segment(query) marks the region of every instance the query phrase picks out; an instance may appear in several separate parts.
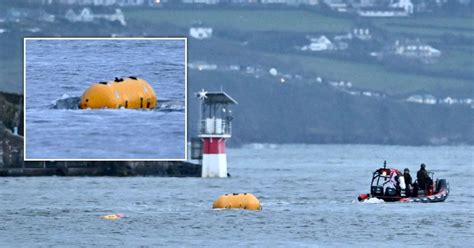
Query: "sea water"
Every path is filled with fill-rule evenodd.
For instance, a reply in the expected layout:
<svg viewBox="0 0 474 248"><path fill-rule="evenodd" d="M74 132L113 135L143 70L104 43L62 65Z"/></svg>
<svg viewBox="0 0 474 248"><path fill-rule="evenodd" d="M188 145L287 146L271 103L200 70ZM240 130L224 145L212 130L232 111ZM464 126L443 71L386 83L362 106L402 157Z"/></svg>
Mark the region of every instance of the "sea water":
<svg viewBox="0 0 474 248"><path fill-rule="evenodd" d="M246 247L251 246L307 247L322 246L358 247L379 246L463 247L474 242L473 224L474 218L473 146L441 147L418 147L363 145L264 145L258 144L236 149L228 149L230 178L176 178L142 177L115 178L109 177L84 177L0 178L0 245L23 247L56 245L63 246L198 246L221 247L233 245ZM409 167L414 178L421 162L426 164L428 170L435 172L435 177L448 179L451 190L448 199L442 203L389 203L367 204L357 202L357 194L368 192L373 171L383 165L384 159L391 166L401 169ZM262 203L263 211L229 210L211 210L212 203L223 193L251 192L256 195ZM99 216L121 212L125 217L117 221L104 220Z"/></svg>

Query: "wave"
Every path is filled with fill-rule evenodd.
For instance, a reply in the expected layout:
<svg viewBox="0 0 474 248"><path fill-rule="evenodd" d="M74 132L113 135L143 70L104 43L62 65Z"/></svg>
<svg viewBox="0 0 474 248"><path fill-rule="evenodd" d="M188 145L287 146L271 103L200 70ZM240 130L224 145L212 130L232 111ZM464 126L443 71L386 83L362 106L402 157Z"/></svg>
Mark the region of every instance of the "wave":
<svg viewBox="0 0 474 248"><path fill-rule="evenodd" d="M184 102L180 101L170 100L162 100L158 102L158 106L155 110L163 112L184 112L185 110L185 106Z"/></svg>
<svg viewBox="0 0 474 248"><path fill-rule="evenodd" d="M385 201L381 199L375 198L377 197L371 197L373 198L369 198L363 201L362 203L369 204L376 204L385 203Z"/></svg>
<svg viewBox="0 0 474 248"><path fill-rule="evenodd" d="M79 109L80 97L72 97L66 94L64 94L61 98L57 99L56 100L52 102L52 108L55 109Z"/></svg>
<svg viewBox="0 0 474 248"><path fill-rule="evenodd" d="M278 144L270 143L251 143L243 146L244 148L248 148L257 150L266 149L274 149L278 148Z"/></svg>
<svg viewBox="0 0 474 248"><path fill-rule="evenodd" d="M53 109L70 109L75 110L79 109L80 97L76 96L70 96L66 94L63 95L63 96L59 98L52 102L51 107ZM153 110L155 111L166 112L184 112L185 110L185 105L183 101L169 100L159 100L158 102L158 106Z"/></svg>

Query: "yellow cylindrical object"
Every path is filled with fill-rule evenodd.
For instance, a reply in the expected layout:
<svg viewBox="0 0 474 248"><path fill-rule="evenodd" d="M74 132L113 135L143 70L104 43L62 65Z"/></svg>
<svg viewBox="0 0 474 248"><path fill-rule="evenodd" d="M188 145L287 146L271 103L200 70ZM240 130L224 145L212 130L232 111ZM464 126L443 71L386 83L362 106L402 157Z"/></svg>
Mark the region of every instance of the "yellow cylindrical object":
<svg viewBox="0 0 474 248"><path fill-rule="evenodd" d="M102 108L128 108L137 109L141 108L146 109L151 109L155 108L157 102L155 92L148 82L140 78L132 77L128 77L130 78L118 79L108 82L102 82L91 85L83 94L80 101L80 108L85 109L89 108L93 109Z"/></svg>
<svg viewBox="0 0 474 248"><path fill-rule="evenodd" d="M238 194L234 193L235 194L226 194L219 197L213 204L213 208L220 208L235 209L258 210L262 210L261 205L259 201L253 194L249 193L242 193Z"/></svg>
<svg viewBox="0 0 474 248"><path fill-rule="evenodd" d="M101 216L102 219L111 220L118 220L124 217L124 214L120 214L120 213L118 214L113 214Z"/></svg>

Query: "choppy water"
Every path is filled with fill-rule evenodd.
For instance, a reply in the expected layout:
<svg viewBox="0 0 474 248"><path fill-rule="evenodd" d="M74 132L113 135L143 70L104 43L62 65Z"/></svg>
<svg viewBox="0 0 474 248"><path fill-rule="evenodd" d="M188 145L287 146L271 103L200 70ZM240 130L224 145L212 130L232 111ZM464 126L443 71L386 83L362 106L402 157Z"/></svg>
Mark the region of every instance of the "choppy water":
<svg viewBox="0 0 474 248"><path fill-rule="evenodd" d="M389 246L463 247L474 242L473 226L474 216L473 147L416 147L348 145L255 145L228 150L231 178L223 179L137 177L133 178L0 178L0 244L12 246L42 246L51 245L94 246L200 246L223 247L231 245L242 246L270 246L293 247L318 246L354 246L358 247ZM368 191L372 171L386 159L392 165L401 168L408 167L415 172L420 162L424 162L438 177L448 179L451 186L451 194L445 203L394 203L368 204L358 203L356 198L359 193ZM211 210L212 203L219 195L234 192L252 192L261 200L264 210L258 212L239 210ZM101 220L100 215L122 212L127 217L117 221Z"/></svg>
<svg viewBox="0 0 474 248"><path fill-rule="evenodd" d="M185 136L185 53L183 40L84 40L28 40L26 48L26 158L69 159L79 158L96 159L146 159L165 158L169 159L184 158ZM153 111L135 110L80 110L62 106L55 108L59 102L64 102L65 99L76 99L94 82L112 80L116 77L126 76L138 76L148 81L155 91L159 102L173 102L173 107Z"/></svg>

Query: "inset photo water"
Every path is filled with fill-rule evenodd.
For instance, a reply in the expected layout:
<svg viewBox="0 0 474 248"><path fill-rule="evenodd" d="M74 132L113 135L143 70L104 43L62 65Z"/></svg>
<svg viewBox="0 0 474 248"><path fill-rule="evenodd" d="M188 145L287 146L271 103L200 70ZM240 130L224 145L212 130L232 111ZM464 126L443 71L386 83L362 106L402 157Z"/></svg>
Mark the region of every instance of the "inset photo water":
<svg viewBox="0 0 474 248"><path fill-rule="evenodd" d="M186 160L186 126L186 92L187 42L186 38L24 38L24 108L25 112L24 139L24 160Z"/></svg>

